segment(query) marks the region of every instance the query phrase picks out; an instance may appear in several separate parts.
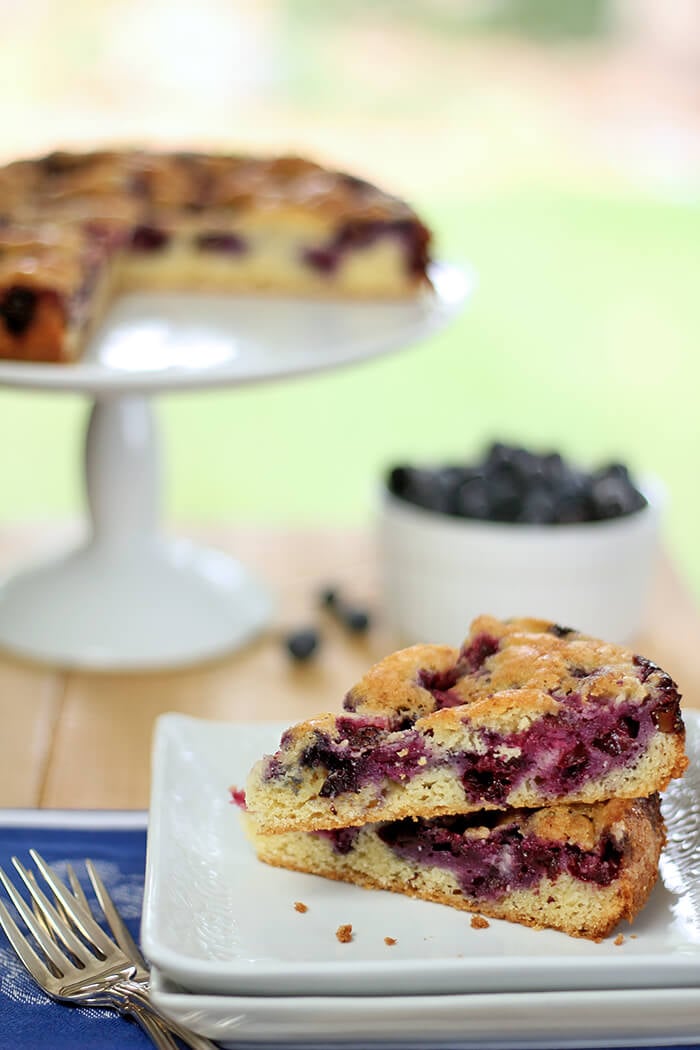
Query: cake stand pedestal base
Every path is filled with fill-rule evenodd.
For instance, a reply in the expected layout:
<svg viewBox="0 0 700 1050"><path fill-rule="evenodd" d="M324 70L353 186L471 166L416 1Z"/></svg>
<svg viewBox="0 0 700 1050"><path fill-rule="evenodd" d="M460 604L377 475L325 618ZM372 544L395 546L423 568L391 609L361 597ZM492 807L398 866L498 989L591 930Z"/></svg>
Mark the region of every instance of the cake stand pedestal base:
<svg viewBox="0 0 700 1050"><path fill-rule="evenodd" d="M12 577L0 589L0 645L20 655L54 665L100 670L144 670L185 665L223 654L249 641L268 623L271 603L266 592L240 563L219 552L176 539L120 550L108 550L92 543L57 560Z"/></svg>

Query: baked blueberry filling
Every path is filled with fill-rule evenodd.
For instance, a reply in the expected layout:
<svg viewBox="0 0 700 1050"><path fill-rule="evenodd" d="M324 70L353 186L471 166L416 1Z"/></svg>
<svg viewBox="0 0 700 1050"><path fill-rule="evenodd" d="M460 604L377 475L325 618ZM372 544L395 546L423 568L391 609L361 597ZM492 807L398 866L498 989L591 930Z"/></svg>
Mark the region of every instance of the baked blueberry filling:
<svg viewBox="0 0 700 1050"><path fill-rule="evenodd" d="M414 274L423 274L429 261L429 246L430 234L422 224L412 218L391 221L377 220L354 220L341 225L327 244L305 250L301 256L305 264L321 273L331 275L337 270L346 254L373 246L378 241L388 237L398 239L403 246L407 272Z"/></svg>
<svg viewBox="0 0 700 1050"><path fill-rule="evenodd" d="M236 234L228 232L205 232L198 234L195 238L195 245L199 251L233 255L244 254L247 250L247 244L244 238Z"/></svg>
<svg viewBox="0 0 700 1050"><path fill-rule="evenodd" d="M333 248L311 248L305 250L302 257L306 265L320 273L330 275L336 271L341 261L341 253Z"/></svg>
<svg viewBox="0 0 700 1050"><path fill-rule="evenodd" d="M31 324L34 317L38 301L37 292L30 288L21 286L11 286L0 301L0 315L8 332L14 336L21 336Z"/></svg>
<svg viewBox="0 0 700 1050"><path fill-rule="evenodd" d="M428 743L422 734L409 730L403 733L399 741L390 738L386 723L377 724L368 720L339 717L337 721L337 739L332 739L328 733L317 731L314 742L305 749L300 758L301 768L325 768L327 776L319 792L321 797L333 798L342 793L358 791L368 783L380 784L387 779L398 782L404 781L416 773L422 765L427 765L430 752Z"/></svg>
<svg viewBox="0 0 700 1050"><path fill-rule="evenodd" d="M341 855L348 855L354 848L357 837L361 829L357 827L342 828L329 830L319 830L313 834L329 839L332 845L334 852Z"/></svg>
<svg viewBox="0 0 700 1050"><path fill-rule="evenodd" d="M619 875L625 844L616 842L610 835L604 835L594 849L587 850L573 843L547 840L521 830L516 824L507 823L492 829L488 836L470 835L470 829L487 823L486 815L481 813L476 817L451 817L428 820L407 819L378 826L377 835L400 858L424 867L437 867L451 872L465 895L474 898L496 899L516 890L525 890L536 886L544 877L553 881L564 872L584 882L608 887Z"/></svg>
<svg viewBox="0 0 700 1050"><path fill-rule="evenodd" d="M466 797L471 801L483 800L496 805L504 805L509 794L528 777L534 781L542 795L552 797L575 792L588 781L635 761L642 752L654 730L654 717L659 701L653 697L641 705L622 703L590 710L591 704L586 705L574 694L570 694L557 715L547 714L522 731L503 736L490 730L481 731L486 753L465 753L454 756L453 763L459 770Z"/></svg>
<svg viewBox="0 0 700 1050"><path fill-rule="evenodd" d="M169 233L161 228L150 225L138 225L132 231L130 247L133 251L140 252L155 252L161 250L166 247L170 239Z"/></svg>

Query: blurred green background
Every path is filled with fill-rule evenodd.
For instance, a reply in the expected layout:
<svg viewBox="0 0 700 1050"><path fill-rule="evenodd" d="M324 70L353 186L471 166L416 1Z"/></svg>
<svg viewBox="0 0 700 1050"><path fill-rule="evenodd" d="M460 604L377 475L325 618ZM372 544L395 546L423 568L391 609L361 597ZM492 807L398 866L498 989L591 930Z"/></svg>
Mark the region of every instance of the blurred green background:
<svg viewBox="0 0 700 1050"><path fill-rule="evenodd" d="M0 50L0 77L9 85L2 150L6 158L59 146L117 142L306 152L377 180L410 198L434 228L440 255L472 265L479 283L471 304L451 328L423 345L349 370L262 387L172 396L158 400L168 467L167 514L173 522L215 519L228 522L361 523L370 520L377 477L392 461L470 458L491 438L562 450L586 465L621 458L639 472L659 475L668 486L667 542L700 594L700 552L693 541L700 505L696 476L700 439L698 339L700 332L700 5L611 2L339 2L263 0L248 3L72 0L55 8L30 0L18 6L12 41ZM0 522L82 514L80 454L87 404L77 397L0 391Z"/></svg>

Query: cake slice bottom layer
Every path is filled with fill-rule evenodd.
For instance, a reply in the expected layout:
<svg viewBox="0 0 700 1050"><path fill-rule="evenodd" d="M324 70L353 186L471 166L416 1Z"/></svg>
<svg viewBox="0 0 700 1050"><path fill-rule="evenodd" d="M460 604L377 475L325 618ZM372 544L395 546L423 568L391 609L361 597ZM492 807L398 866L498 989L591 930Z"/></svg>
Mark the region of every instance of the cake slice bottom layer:
<svg viewBox="0 0 700 1050"><path fill-rule="evenodd" d="M570 935L595 939L606 937L624 917L631 922L645 903L657 879L659 856L666 838L657 795L649 798L496 813L486 812L427 820L411 819L324 831L260 835L252 818L245 816L246 828L260 860L272 865L356 884L367 888L389 890L537 928L551 927Z"/></svg>

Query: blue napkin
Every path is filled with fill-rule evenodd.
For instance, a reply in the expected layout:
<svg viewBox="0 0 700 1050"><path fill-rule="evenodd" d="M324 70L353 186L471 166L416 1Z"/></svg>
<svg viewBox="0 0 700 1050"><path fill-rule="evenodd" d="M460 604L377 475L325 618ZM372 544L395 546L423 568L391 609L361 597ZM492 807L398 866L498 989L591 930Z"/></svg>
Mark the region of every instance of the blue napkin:
<svg viewBox="0 0 700 1050"><path fill-rule="evenodd" d="M9 875L14 870L10 860L14 854L31 865L28 850L33 847L62 874L65 863L73 864L92 904L96 904L83 865L84 858L92 859L134 937L138 940L145 870L146 814L121 814L92 812L0 811L0 864ZM74 1050L78 1047L100 1050L128 1050L151 1047L151 1042L136 1025L108 1010L76 1009L54 1003L40 991L0 931L0 1050ZM240 1042L240 1050L275 1050L258 1044ZM316 1044L312 1050L351 1050L346 1045L324 1046ZM667 1047L663 1050L700 1050L700 1044ZM286 1044L283 1050L311 1050L308 1046ZM370 1044L353 1044L352 1050L364 1050ZM435 1045L442 1050L449 1048L443 1043ZM421 1050L434 1050L427 1044Z"/></svg>
<svg viewBox="0 0 700 1050"><path fill-rule="evenodd" d="M0 810L0 863L11 878L14 871L10 859L14 855L32 867L28 851L33 847L61 873L66 862L72 863L90 899L94 904L83 862L86 857L92 859L133 935L138 939L144 880L146 835L144 816L124 817L122 821L142 826L119 827L120 819L110 815L46 815L46 820L63 822L53 827L34 823L42 815L26 812L27 824L16 825L22 814L4 814ZM0 1049L5 1050L73 1050L80 1046L119 1050L152 1047L152 1043L136 1025L108 1010L76 1009L57 1004L44 995L26 971L0 931ZM96 826L70 826L76 820Z"/></svg>

